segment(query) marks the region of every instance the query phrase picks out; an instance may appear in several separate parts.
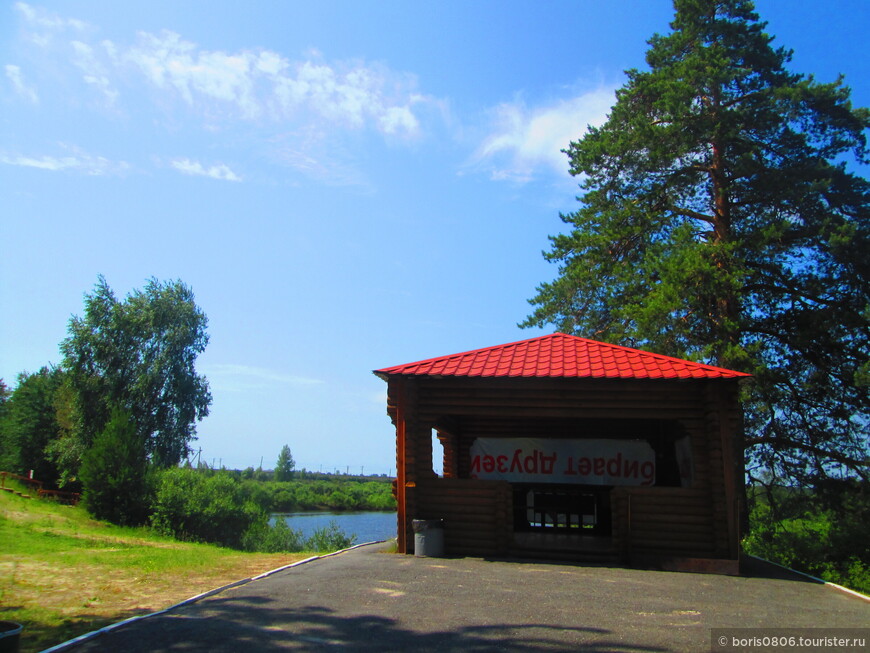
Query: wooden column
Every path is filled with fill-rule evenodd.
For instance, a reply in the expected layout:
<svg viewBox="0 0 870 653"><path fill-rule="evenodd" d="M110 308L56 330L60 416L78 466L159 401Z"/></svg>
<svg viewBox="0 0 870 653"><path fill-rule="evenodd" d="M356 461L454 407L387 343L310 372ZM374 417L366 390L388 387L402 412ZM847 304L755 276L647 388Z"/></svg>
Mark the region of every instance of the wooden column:
<svg viewBox="0 0 870 653"><path fill-rule="evenodd" d="M732 559L737 559L739 545L737 505L737 483L736 462L734 452L734 429L736 425L737 401L735 392L736 384L708 381L705 388L706 418L710 453L710 482L711 498L713 503L715 550L718 555Z"/></svg>
<svg viewBox="0 0 870 653"><path fill-rule="evenodd" d="M406 520L406 480L407 480L405 459L406 441L405 414L405 396L403 379L399 378L390 379L388 390L389 398L393 403L393 415L396 431L396 473L397 529L397 549L399 553L407 553Z"/></svg>
<svg viewBox="0 0 870 653"><path fill-rule="evenodd" d="M390 380L391 395L395 401L396 426L397 512L397 548L400 553L410 553L413 549L412 520L416 514L416 486L420 476L418 468L418 452L420 448L420 428L418 416L416 379L400 377Z"/></svg>
<svg viewBox="0 0 870 653"><path fill-rule="evenodd" d="M415 481L431 478L435 476L433 468L432 424L416 418L406 434L409 449L413 446L412 454L414 459ZM410 452L406 448L406 455Z"/></svg>
<svg viewBox="0 0 870 653"><path fill-rule="evenodd" d="M459 427L458 420L448 417L440 417L435 423L436 434L443 451L442 460L443 478L456 478L459 476L457 458L457 436L459 432Z"/></svg>
<svg viewBox="0 0 870 653"><path fill-rule="evenodd" d="M456 435L439 430L438 437L443 449L442 469L444 478L458 478L458 471L456 449Z"/></svg>

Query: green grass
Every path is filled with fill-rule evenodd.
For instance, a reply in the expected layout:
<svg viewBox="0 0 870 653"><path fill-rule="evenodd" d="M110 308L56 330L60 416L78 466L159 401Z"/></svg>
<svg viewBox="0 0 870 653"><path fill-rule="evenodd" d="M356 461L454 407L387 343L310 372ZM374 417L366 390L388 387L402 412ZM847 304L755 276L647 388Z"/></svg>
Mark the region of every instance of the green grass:
<svg viewBox="0 0 870 653"><path fill-rule="evenodd" d="M126 618L159 610L200 593L304 558L308 554L249 554L210 545L183 543L158 535L145 528L121 528L91 519L82 508L64 506L48 501L23 498L0 491L0 619L18 622L24 626L21 642L21 652L37 651Z"/></svg>

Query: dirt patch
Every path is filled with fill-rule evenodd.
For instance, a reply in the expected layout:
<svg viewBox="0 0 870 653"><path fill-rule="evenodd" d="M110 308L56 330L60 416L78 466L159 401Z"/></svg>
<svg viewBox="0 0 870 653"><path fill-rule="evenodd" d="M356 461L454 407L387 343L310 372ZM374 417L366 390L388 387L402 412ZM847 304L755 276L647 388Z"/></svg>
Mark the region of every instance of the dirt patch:
<svg viewBox="0 0 870 653"><path fill-rule="evenodd" d="M164 571L151 573L137 569L107 569L103 566L78 564L66 566L37 561L0 561L0 582L10 597L14 592L16 604L23 607L40 607L68 618L84 613L89 615L110 617L120 614L146 613L162 609L203 592L303 559L304 555L289 554L285 555L250 555L222 562L216 567L188 570L170 575Z"/></svg>
<svg viewBox="0 0 870 653"><path fill-rule="evenodd" d="M75 563L70 565L7 557L0 561L0 607L0 615L10 609L23 616L18 618L26 625L21 644L22 653L39 651L82 634L128 618L162 610L194 596L297 561L307 556L299 554L247 554L218 560L214 565L168 572L164 570L150 572L139 568L124 567L113 569L104 565ZM101 548L93 553L104 553L107 549Z"/></svg>

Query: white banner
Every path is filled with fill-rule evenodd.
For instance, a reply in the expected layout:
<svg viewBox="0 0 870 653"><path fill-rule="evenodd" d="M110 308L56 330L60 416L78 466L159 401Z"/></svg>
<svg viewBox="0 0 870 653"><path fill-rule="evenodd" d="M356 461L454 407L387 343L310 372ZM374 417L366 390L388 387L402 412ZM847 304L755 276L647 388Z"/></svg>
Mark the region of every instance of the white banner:
<svg viewBox="0 0 870 653"><path fill-rule="evenodd" d="M494 438L477 438L471 446L471 478L507 481L521 483L559 483L605 485L653 485L655 481L655 456L653 448L644 440L592 439Z"/></svg>

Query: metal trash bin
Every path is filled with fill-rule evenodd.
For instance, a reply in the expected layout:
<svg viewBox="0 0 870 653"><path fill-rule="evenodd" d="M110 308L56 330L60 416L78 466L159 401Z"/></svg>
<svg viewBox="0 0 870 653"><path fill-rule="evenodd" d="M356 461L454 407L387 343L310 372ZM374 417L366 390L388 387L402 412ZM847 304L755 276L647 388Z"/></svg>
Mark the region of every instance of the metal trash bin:
<svg viewBox="0 0 870 653"><path fill-rule="evenodd" d="M22 630L22 625L18 623L10 621L0 621L0 653L19 653L20 637Z"/></svg>
<svg viewBox="0 0 870 653"><path fill-rule="evenodd" d="M412 525L414 532L414 551L416 557L442 557L444 554L444 522L441 518L432 520L412 520Z"/></svg>

